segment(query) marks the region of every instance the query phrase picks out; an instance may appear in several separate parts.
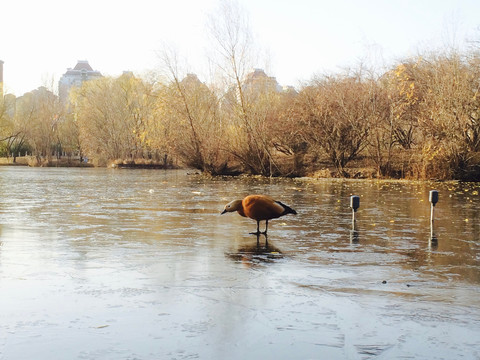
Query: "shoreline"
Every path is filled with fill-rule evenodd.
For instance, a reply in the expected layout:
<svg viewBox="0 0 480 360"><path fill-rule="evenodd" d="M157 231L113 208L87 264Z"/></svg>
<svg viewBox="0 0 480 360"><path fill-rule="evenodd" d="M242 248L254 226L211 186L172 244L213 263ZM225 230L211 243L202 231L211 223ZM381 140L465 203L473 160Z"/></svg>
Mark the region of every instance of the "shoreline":
<svg viewBox="0 0 480 360"><path fill-rule="evenodd" d="M0 158L0 167L38 167L87 168L106 168L119 169L142 170L177 170L194 171L193 173L199 175L204 174L200 170L169 165L152 162L135 163L134 161L123 162L115 161L106 166L99 166L92 163L81 162L77 159L73 160L64 159L56 160L58 159L44 160L42 164L36 164L32 165L32 159L37 159L30 157L18 157L15 163L12 162L12 158ZM451 182L480 182L478 181L468 181L456 179L443 180L439 179L424 179L402 178L386 178L362 175L365 174L373 174L373 172L366 169L362 168L365 172L361 171L357 168L348 169L352 174L356 174L356 176L345 177L335 176L334 171L330 171L326 169L319 169L308 175L295 177L293 179L304 181L309 181L313 180L322 181L345 181L366 180L392 182L440 182L444 183ZM254 175L244 173L236 175L217 175L220 177L265 177L260 175ZM282 179L282 176L277 177ZM291 178L293 177L283 177L286 178ZM328 176L321 176L328 174Z"/></svg>

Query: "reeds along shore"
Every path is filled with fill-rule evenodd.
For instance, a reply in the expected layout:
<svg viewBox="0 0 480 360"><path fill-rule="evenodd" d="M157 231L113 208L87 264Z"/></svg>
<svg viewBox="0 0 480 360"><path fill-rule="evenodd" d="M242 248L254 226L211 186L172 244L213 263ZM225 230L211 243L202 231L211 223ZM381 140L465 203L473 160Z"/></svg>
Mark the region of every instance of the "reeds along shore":
<svg viewBox="0 0 480 360"><path fill-rule="evenodd" d="M72 92L69 106L62 106L50 92L24 98L17 106L13 117L4 96L0 105L1 156L28 152L38 160L51 158L53 153L80 154L99 166L141 160L164 165L192 167L213 175L249 173L270 176L371 177L390 178L480 180L480 56L477 49L466 53L450 52L430 54L397 62L379 76L361 67L343 73L316 77L299 89L280 92L273 86L269 77L250 82L237 82L221 88L201 81L191 74L173 81L156 82L128 75L85 82L82 87Z"/></svg>

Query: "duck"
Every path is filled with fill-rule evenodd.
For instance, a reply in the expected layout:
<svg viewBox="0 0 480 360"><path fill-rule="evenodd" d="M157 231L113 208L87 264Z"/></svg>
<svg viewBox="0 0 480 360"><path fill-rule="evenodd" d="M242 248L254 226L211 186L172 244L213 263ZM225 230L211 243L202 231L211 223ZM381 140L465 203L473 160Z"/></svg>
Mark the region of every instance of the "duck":
<svg viewBox="0 0 480 360"><path fill-rule="evenodd" d="M221 215L230 212L238 212L238 214L244 217L249 217L257 222L257 231L249 234L261 235L262 234L267 235L268 227L268 221L289 214L297 215L295 210L279 201L275 200L269 196L265 195L250 195L241 200L234 200L225 205L224 209L221 213ZM266 222L265 232L260 232L260 221L264 221Z"/></svg>

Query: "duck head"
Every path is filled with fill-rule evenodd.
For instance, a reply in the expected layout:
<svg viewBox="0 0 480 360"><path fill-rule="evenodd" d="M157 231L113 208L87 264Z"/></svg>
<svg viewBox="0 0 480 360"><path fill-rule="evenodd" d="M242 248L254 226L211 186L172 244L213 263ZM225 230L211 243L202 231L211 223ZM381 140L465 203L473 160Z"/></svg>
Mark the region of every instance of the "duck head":
<svg viewBox="0 0 480 360"><path fill-rule="evenodd" d="M224 210L220 213L223 214L224 214L228 212L233 212L237 211L242 208L242 200L235 200L225 205Z"/></svg>

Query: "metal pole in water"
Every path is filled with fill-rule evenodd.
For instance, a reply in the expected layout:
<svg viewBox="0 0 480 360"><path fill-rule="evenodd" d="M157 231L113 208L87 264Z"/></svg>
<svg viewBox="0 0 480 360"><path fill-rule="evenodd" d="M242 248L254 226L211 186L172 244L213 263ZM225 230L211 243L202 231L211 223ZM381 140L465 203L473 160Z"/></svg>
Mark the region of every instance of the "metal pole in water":
<svg viewBox="0 0 480 360"><path fill-rule="evenodd" d="M356 212L360 206L360 197L355 195L352 195L350 198L350 206L352 209L352 227L354 227L356 218L355 219Z"/></svg>
<svg viewBox="0 0 480 360"><path fill-rule="evenodd" d="M439 194L437 190L431 190L429 194L429 200L431 204L431 215L430 222L433 227L434 219L434 210L435 206L439 199Z"/></svg>
<svg viewBox="0 0 480 360"><path fill-rule="evenodd" d="M431 204L431 209L430 228L429 247L430 251L431 249L435 249L438 245L438 241L435 235L434 230L434 210L435 206L439 199L439 194L437 190L431 190L429 194L429 200Z"/></svg>

